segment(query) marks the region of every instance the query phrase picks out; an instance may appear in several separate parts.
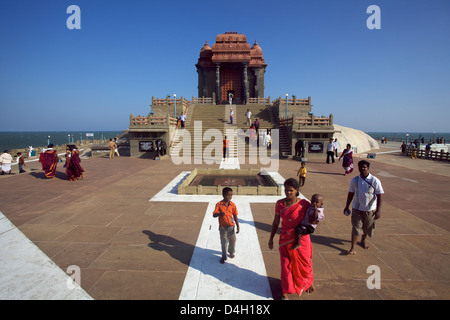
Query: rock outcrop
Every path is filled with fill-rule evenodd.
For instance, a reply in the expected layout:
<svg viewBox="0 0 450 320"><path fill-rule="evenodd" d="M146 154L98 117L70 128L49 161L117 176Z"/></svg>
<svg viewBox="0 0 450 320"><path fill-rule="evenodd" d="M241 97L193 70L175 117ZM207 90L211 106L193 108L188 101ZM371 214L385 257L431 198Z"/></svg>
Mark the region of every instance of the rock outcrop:
<svg viewBox="0 0 450 320"><path fill-rule="evenodd" d="M373 149L379 149L378 142L367 134L362 131L334 124L335 132L334 137L338 142L338 150L339 156L348 143L352 146L354 153L363 153Z"/></svg>

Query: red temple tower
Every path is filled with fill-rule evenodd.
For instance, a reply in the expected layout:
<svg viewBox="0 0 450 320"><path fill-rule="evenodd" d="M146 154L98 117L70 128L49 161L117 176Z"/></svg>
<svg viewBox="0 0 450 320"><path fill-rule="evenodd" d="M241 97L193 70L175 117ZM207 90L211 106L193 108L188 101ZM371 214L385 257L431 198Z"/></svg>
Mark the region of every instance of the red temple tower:
<svg viewBox="0 0 450 320"><path fill-rule="evenodd" d="M231 93L234 95L233 101L240 104L246 104L249 98L264 98L264 76L267 65L263 56L262 50L256 41L252 47L247 43L247 39L245 35L234 32L228 32L217 35L216 42L211 47L207 41L201 50L199 59L196 65L198 74L198 97L214 97L217 103L222 103L228 100L228 94Z"/></svg>

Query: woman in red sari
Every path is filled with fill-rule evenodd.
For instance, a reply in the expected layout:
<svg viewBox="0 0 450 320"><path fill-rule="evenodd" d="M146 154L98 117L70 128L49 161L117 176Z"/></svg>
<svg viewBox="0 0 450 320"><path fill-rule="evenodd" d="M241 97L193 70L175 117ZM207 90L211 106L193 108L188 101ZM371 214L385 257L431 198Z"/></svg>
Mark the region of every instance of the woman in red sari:
<svg viewBox="0 0 450 320"><path fill-rule="evenodd" d="M68 150L66 154L66 174L68 177L69 181L74 181L79 179L83 179L83 175L84 169L80 166L81 160L79 157L79 152L75 145L68 145Z"/></svg>
<svg viewBox="0 0 450 320"><path fill-rule="evenodd" d="M288 299L288 294L296 293L300 295L305 291L310 293L314 291L313 282L312 255L312 247L310 235L301 236L301 246L297 249L292 249L295 237L295 233L294 229L302 220L310 204L308 200L297 198L299 194L299 185L296 179L291 178L286 180L284 184L286 197L277 201L275 211L275 216L273 221L272 230L269 241L269 249L273 249L273 239L278 229L281 220L281 229L279 241L279 247L281 266L281 284L283 295L282 299Z"/></svg>
<svg viewBox="0 0 450 320"><path fill-rule="evenodd" d="M41 162L42 168L45 172L45 177L49 179L51 179L55 177L56 173L57 164L59 160L58 155L56 150L53 150L53 144L49 144L47 148L40 155L39 160L40 164Z"/></svg>

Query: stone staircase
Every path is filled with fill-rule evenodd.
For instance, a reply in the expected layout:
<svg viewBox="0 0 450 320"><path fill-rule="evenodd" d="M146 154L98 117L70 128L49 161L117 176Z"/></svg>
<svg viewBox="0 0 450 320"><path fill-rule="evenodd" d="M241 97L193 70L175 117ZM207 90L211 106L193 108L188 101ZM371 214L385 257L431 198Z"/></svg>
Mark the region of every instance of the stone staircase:
<svg viewBox="0 0 450 320"><path fill-rule="evenodd" d="M254 155L258 152L257 147L250 147L248 137L238 136L236 129L241 129L249 134L246 116L247 108L252 112L252 123L257 119L260 123L260 130L272 129L277 127L272 122L272 115L269 109L266 105L220 105L198 104L191 104L188 109L185 129L178 129L175 135L172 147L170 152L171 156L183 156L183 152L189 148L191 151L191 156L194 155L195 147L201 146L201 150L210 152L213 147L219 145L222 151L222 141L216 141L208 136L220 132L220 137L227 136L230 140L230 158L238 157L238 144L245 145L245 156ZM230 122L230 107L233 108L234 115L233 126Z"/></svg>
<svg viewBox="0 0 450 320"><path fill-rule="evenodd" d="M274 127L279 128L279 148L280 154L287 156L292 154L291 141L291 139L285 127L280 127L279 111L278 107L271 107L269 111L271 115L272 122L274 126Z"/></svg>

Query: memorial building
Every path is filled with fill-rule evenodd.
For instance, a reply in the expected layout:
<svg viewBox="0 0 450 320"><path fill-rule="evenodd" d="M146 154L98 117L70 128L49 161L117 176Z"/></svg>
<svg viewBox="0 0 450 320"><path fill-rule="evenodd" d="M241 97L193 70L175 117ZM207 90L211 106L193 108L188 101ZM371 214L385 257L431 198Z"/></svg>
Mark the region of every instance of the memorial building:
<svg viewBox="0 0 450 320"><path fill-rule="evenodd" d="M220 130L223 134L226 130L235 129L249 130L249 124L244 120L246 112L250 111L259 123L259 132L267 132L275 129L279 129L279 150L270 148L272 153L276 152L285 156L299 155L295 147L300 140L304 146L301 158L311 159L324 157L329 139L334 137L333 115L316 117L312 112L311 97L299 98L294 94L290 97L286 94L273 100L265 96L265 74L267 66L261 48L256 41L252 46L248 43L246 35L235 32L226 32L217 35L214 44L205 43L201 49L196 66L198 81L198 97L193 96L191 100L174 95L163 98L152 98L151 109L148 115L140 116L130 115L130 122L128 133L130 144L130 156L135 157L161 158L165 156L176 157L188 150L193 150L196 141L194 123L201 123L201 132L211 129ZM232 107L237 120L232 124L217 115L229 114ZM245 150L235 150L235 156L239 152L250 156L250 144L247 138L245 142ZM201 140L200 151L209 148L207 139ZM180 114L185 115L186 125L180 126ZM234 147L238 145L237 135L233 140ZM192 139L184 138L189 135Z"/></svg>
<svg viewBox="0 0 450 320"><path fill-rule="evenodd" d="M228 101L228 95L233 93L233 101L239 104L246 104L249 98L264 98L264 77L266 65L261 47L255 42L251 47L245 35L234 32L226 32L216 36L216 41L211 47L207 41L200 51L200 56L196 65L198 76L198 97L211 97L216 104L220 104Z"/></svg>

